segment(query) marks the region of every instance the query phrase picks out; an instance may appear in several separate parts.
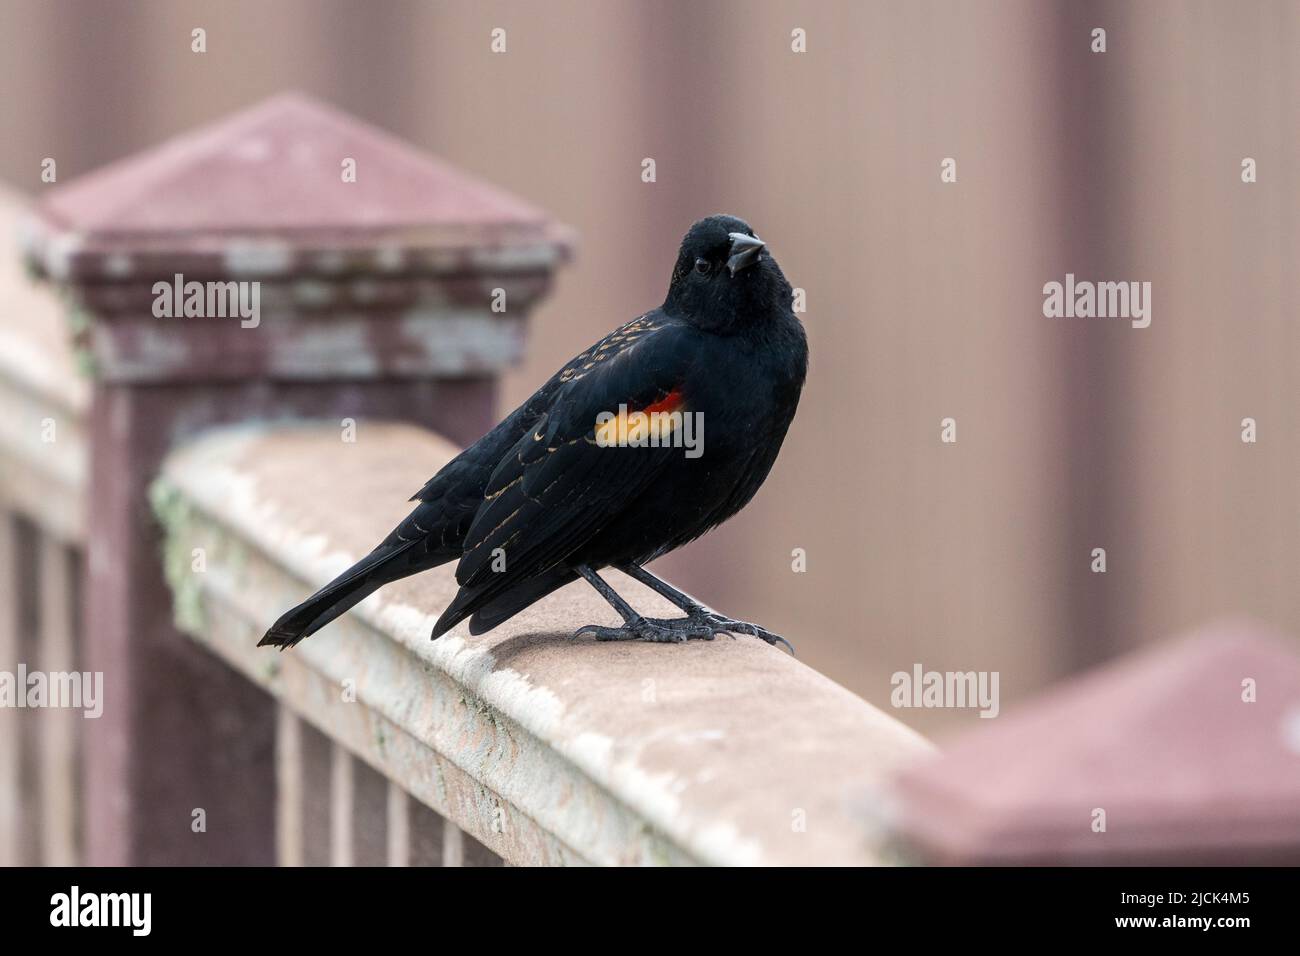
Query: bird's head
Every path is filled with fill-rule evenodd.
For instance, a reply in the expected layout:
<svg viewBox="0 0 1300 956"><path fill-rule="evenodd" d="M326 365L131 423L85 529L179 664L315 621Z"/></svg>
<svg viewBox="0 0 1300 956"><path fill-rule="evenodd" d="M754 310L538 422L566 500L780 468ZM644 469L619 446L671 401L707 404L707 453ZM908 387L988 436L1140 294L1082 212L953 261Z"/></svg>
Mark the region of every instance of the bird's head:
<svg viewBox="0 0 1300 956"><path fill-rule="evenodd" d="M696 222L683 238L663 309L670 314L679 315L698 327L726 334L763 321L791 308L791 287L763 241L758 238L747 222L733 216L715 215Z"/></svg>

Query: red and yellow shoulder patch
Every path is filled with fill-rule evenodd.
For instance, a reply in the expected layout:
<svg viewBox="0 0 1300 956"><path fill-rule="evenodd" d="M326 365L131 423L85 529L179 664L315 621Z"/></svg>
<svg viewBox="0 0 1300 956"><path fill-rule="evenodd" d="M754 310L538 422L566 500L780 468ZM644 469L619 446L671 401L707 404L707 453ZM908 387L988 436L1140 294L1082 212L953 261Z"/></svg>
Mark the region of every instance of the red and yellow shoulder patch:
<svg viewBox="0 0 1300 956"><path fill-rule="evenodd" d="M604 412L597 416L594 436L596 444L604 447L654 445L664 444L673 431L681 427L684 402L680 390L673 390L663 398L641 409L629 409L627 405L620 405L617 412Z"/></svg>

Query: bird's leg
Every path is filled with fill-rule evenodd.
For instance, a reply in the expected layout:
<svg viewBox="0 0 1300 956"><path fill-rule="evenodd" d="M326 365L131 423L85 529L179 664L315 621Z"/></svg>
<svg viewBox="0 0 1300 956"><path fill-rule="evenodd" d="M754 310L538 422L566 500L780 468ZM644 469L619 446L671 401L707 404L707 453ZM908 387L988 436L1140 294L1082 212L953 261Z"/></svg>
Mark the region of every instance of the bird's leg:
<svg viewBox="0 0 1300 956"><path fill-rule="evenodd" d="M616 610L627 624L631 624L641 619L640 615L606 582L593 570L585 565L580 565L576 569L593 588Z"/></svg>
<svg viewBox="0 0 1300 956"><path fill-rule="evenodd" d="M624 626L618 628L595 625L586 625L574 632L573 638L590 634L600 641L640 640L653 642L678 643L694 638L713 640L714 630L702 627L688 628L669 626L672 622L651 621L640 615L606 582L588 566L580 565L575 569L624 618Z"/></svg>
<svg viewBox="0 0 1300 956"><path fill-rule="evenodd" d="M744 634L758 637L771 645L782 644L793 654L793 646L784 638L757 625L728 618L707 607L636 564L629 562L616 566L622 571L647 586L685 612L686 617L678 619L647 619L653 624L684 630L691 636L703 637L706 630L710 640L717 633Z"/></svg>
<svg viewBox="0 0 1300 956"><path fill-rule="evenodd" d="M708 609L702 604L636 564L629 562L617 566L621 571L645 585L662 596L689 615L693 615Z"/></svg>

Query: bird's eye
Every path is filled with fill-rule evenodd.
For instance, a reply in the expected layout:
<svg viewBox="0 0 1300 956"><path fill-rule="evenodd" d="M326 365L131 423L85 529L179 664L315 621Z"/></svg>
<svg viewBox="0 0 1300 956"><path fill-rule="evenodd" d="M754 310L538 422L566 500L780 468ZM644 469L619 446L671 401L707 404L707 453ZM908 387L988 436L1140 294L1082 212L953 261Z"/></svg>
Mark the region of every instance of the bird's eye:
<svg viewBox="0 0 1300 956"><path fill-rule="evenodd" d="M706 275L710 272L712 267L710 262L703 258L697 258L695 261L695 271L702 275Z"/></svg>

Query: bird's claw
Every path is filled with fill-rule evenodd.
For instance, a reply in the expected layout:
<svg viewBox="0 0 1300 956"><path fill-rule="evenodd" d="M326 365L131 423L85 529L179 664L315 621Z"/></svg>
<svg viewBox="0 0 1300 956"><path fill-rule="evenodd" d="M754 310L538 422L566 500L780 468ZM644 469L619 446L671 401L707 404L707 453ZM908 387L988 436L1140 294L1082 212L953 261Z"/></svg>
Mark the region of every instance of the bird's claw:
<svg viewBox="0 0 1300 956"><path fill-rule="evenodd" d="M590 635L598 641L621 641L638 640L659 643L682 643L692 639L711 641L719 634L726 634L734 639L737 633L756 637L774 646L780 643L793 655L795 649L785 638L757 625L728 618L714 612L701 609L701 611L682 618L660 619L639 618L621 627L586 625L573 633L574 638Z"/></svg>
<svg viewBox="0 0 1300 956"><path fill-rule="evenodd" d="M731 619L712 611L705 611L700 618L716 633L743 634L756 637L773 646L778 644L782 645L793 655L794 649L791 643L783 637L760 626L747 622Z"/></svg>

